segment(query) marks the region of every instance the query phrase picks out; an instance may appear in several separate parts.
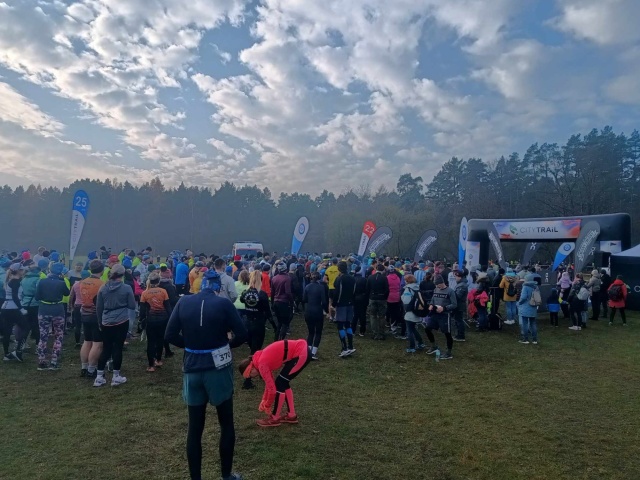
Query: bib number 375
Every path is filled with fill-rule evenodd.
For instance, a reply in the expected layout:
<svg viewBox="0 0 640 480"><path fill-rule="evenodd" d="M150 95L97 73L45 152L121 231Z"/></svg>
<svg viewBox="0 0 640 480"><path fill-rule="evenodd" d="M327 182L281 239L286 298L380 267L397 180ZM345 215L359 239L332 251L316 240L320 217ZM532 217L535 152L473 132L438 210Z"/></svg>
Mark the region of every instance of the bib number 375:
<svg viewBox="0 0 640 480"><path fill-rule="evenodd" d="M212 356L215 364L215 368L219 370L228 366L232 363L232 354L230 346L228 345L217 349L212 352Z"/></svg>

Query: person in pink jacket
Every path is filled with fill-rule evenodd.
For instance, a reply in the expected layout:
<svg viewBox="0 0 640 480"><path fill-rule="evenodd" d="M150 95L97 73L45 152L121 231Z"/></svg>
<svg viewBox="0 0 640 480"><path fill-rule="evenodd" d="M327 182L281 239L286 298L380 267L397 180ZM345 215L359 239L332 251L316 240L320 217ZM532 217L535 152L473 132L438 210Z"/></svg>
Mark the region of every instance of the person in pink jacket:
<svg viewBox="0 0 640 480"><path fill-rule="evenodd" d="M298 424L298 418L295 411L293 393L289 384L310 362L312 356L306 340L288 340L284 339L273 343L239 363L239 370L245 379L261 377L265 383L265 390L258 410L267 414L269 418L257 420L257 424L261 427L276 427L283 423ZM280 415L285 401L288 408L288 415ZM273 372L282 367L281 371L274 381Z"/></svg>
<svg viewBox="0 0 640 480"><path fill-rule="evenodd" d="M387 315L391 328L392 332L396 334L395 337L401 339L406 340L406 325L404 321L404 315L403 306L401 302L401 282L401 274L392 266L388 267L387 280L389 287L389 293L387 299ZM400 329L400 334L397 334L398 329Z"/></svg>

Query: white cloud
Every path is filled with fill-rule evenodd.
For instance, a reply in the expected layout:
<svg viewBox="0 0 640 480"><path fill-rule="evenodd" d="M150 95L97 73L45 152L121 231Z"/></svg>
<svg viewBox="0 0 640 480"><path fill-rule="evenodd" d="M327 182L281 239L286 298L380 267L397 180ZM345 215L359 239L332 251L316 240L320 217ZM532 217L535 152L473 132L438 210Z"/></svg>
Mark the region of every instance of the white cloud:
<svg viewBox="0 0 640 480"><path fill-rule="evenodd" d="M41 111L38 106L30 102L8 84L0 82L0 120L6 122L11 122L16 124L25 129L35 131L44 136L54 136L63 130L64 125L55 119Z"/></svg>
<svg viewBox="0 0 640 480"><path fill-rule="evenodd" d="M638 18L640 18L640 3L636 0L562 0L562 14L554 20L554 24L560 29L570 33L581 39L586 39L602 45L626 44L640 41L640 29L638 29Z"/></svg>

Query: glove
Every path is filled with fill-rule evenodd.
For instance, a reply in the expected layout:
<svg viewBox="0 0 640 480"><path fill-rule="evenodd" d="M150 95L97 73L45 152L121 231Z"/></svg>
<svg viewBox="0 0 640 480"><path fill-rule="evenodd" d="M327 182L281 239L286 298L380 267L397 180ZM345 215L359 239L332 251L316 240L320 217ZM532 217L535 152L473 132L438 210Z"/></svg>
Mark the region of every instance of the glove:
<svg viewBox="0 0 640 480"><path fill-rule="evenodd" d="M27 310L23 308L21 308L20 311L21 314L25 316L28 314Z"/></svg>

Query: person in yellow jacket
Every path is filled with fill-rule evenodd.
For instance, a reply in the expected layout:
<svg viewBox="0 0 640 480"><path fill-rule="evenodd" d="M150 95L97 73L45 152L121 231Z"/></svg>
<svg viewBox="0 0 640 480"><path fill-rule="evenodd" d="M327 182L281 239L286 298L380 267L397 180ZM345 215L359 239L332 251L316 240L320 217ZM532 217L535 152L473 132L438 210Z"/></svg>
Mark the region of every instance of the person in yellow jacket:
<svg viewBox="0 0 640 480"><path fill-rule="evenodd" d="M205 267L197 267L192 270L196 271L196 274L190 288L190 294L196 294L200 292L204 273L209 270Z"/></svg>
<svg viewBox="0 0 640 480"><path fill-rule="evenodd" d="M509 268L499 284L499 288L503 289L503 300L505 303L507 318L504 323L508 325L511 325L515 324L517 313L517 308L516 304L517 300L517 292L516 285L518 278L513 270Z"/></svg>
<svg viewBox="0 0 640 480"><path fill-rule="evenodd" d="M115 255L112 255L107 259L105 268L103 273L101 277L101 280L106 283L109 279L109 274L113 266L119 263L119 257Z"/></svg>

